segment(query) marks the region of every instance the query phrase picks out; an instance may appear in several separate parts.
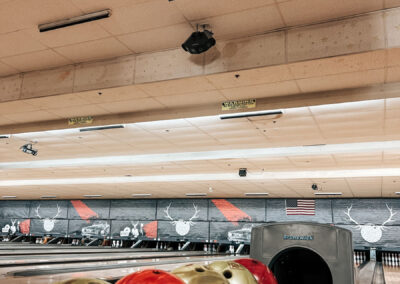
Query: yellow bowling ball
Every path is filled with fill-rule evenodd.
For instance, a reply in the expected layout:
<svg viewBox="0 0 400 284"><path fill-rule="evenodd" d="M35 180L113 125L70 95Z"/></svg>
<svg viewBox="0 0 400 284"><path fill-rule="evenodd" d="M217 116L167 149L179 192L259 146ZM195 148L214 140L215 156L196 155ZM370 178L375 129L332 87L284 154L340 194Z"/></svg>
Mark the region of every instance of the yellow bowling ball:
<svg viewBox="0 0 400 284"><path fill-rule="evenodd" d="M240 264L233 261L216 261L208 265L210 269L220 273L220 274L224 276L227 281L231 284L257 284L258 282L254 277L245 267Z"/></svg>
<svg viewBox="0 0 400 284"><path fill-rule="evenodd" d="M171 273L178 277L182 280L187 284L229 284L229 282L219 273L210 269L210 268L204 265L196 264L189 264L178 268L172 271Z"/></svg>
<svg viewBox="0 0 400 284"><path fill-rule="evenodd" d="M111 283L101 280L97 279L83 278L76 278L74 279L70 279L58 282L55 284L109 284Z"/></svg>

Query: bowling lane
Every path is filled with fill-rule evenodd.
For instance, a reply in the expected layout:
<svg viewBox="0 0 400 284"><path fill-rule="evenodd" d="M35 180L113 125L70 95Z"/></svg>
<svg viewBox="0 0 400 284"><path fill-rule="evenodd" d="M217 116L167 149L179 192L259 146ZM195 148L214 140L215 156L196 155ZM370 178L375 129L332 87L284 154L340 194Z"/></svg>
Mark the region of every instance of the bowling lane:
<svg viewBox="0 0 400 284"><path fill-rule="evenodd" d="M62 263L92 262L104 260L125 260L143 258L164 257L180 255L197 255L204 254L201 252L194 252L190 251L184 252L176 252L171 251L167 252L163 252L160 257L160 252L152 250L147 250L139 249L141 250L130 249L129 251L114 253L101 253L81 254L81 253L61 255L53 254L32 255L22 256L0 256L0 267L24 266L47 263L51 264Z"/></svg>
<svg viewBox="0 0 400 284"><path fill-rule="evenodd" d="M86 267L82 269L61 264L57 265L46 265L31 267L26 271L35 273L29 273L36 275L24 276L20 275L16 277L12 275L13 272L7 274L7 269L0 269L0 282L13 283L28 283L32 284L41 283L53 283L64 279L80 277L97 278L108 280L114 280L144 268L155 268L167 270L167 271L188 263L202 263L206 264L216 260L229 260L239 258L230 255L228 256L202 255L204 256L185 256L165 258L156 258L144 260L118 261L113 261L99 262L96 267Z"/></svg>
<svg viewBox="0 0 400 284"><path fill-rule="evenodd" d="M8 256L16 255L14 256L21 255L34 255L65 254L83 254L104 253L130 253L133 251L157 251L153 248L133 249L129 248L125 249L119 248L98 248L82 247L74 248L70 247L60 248L49 248L43 247L39 249L33 249L29 248L19 249L1 250L0 255L10 255Z"/></svg>
<svg viewBox="0 0 400 284"><path fill-rule="evenodd" d="M396 284L400 283L400 267L395 267L385 266L383 267L385 282L387 284Z"/></svg>

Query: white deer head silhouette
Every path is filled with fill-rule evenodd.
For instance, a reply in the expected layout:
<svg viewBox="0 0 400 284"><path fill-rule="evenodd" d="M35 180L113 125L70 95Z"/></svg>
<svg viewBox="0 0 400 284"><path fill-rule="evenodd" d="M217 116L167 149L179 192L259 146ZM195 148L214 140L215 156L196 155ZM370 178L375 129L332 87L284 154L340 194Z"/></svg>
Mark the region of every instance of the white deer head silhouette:
<svg viewBox="0 0 400 284"><path fill-rule="evenodd" d="M192 225L194 225L194 221L193 223L192 220L199 217L198 214L201 211L199 210L198 210L196 205L193 202L193 206L195 210L195 211L194 215L188 220L179 219L177 220L173 219L169 214L169 209L172 203L170 203L164 211L166 215L165 216L171 220L173 221L170 223L176 226L176 231L180 236L184 236L188 234Z"/></svg>
<svg viewBox="0 0 400 284"><path fill-rule="evenodd" d="M18 221L15 219L13 220L12 218L11 221L12 225L10 227L11 234L14 234L15 233L17 229L15 225L15 223Z"/></svg>
<svg viewBox="0 0 400 284"><path fill-rule="evenodd" d="M43 221L43 226L45 231L48 232L52 231L54 227L56 221L57 221L56 219L59 215L61 212L61 210L58 204L57 205L57 213L54 217L50 218L46 217L47 218L42 218L39 213L40 205L36 208L35 213L36 211L36 216Z"/></svg>
<svg viewBox="0 0 400 284"><path fill-rule="evenodd" d="M386 224L393 221L392 217L398 213L393 213L392 208L390 208L386 203L386 207L388 208L390 215L388 219L380 225L376 225L369 223L365 225L361 225L355 220L351 217L350 212L352 208L353 205L352 205L346 209L348 210L344 212L349 218L350 221L357 225L357 226L354 227L360 230L361 230L361 235L365 241L369 242L370 243L375 243L377 242L381 239L382 235L382 231L386 230L385 224Z"/></svg>

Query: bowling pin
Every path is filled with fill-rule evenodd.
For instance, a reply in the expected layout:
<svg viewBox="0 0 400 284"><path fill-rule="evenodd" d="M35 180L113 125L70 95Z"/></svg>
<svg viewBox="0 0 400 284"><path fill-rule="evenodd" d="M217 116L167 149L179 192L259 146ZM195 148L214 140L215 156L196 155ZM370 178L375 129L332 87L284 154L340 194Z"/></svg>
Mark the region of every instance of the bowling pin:
<svg viewBox="0 0 400 284"><path fill-rule="evenodd" d="M181 249L181 244L179 242L178 247L179 252Z"/></svg>
<svg viewBox="0 0 400 284"><path fill-rule="evenodd" d="M207 252L207 244L204 244L203 251L206 252Z"/></svg>
<svg viewBox="0 0 400 284"><path fill-rule="evenodd" d="M159 248L159 242L157 242L156 245L156 250L160 249Z"/></svg>

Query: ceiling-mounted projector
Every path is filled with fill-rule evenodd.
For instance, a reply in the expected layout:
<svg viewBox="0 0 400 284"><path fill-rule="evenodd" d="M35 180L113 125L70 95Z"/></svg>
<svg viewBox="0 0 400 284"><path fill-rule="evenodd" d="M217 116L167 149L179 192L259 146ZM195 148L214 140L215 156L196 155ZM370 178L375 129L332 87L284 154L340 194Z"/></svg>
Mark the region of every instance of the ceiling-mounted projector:
<svg viewBox="0 0 400 284"><path fill-rule="evenodd" d="M182 48L186 51L192 54L198 54L202 53L206 51L216 44L216 40L213 38L213 34L211 31L204 29L203 31L199 31L193 32L187 40L182 44Z"/></svg>

